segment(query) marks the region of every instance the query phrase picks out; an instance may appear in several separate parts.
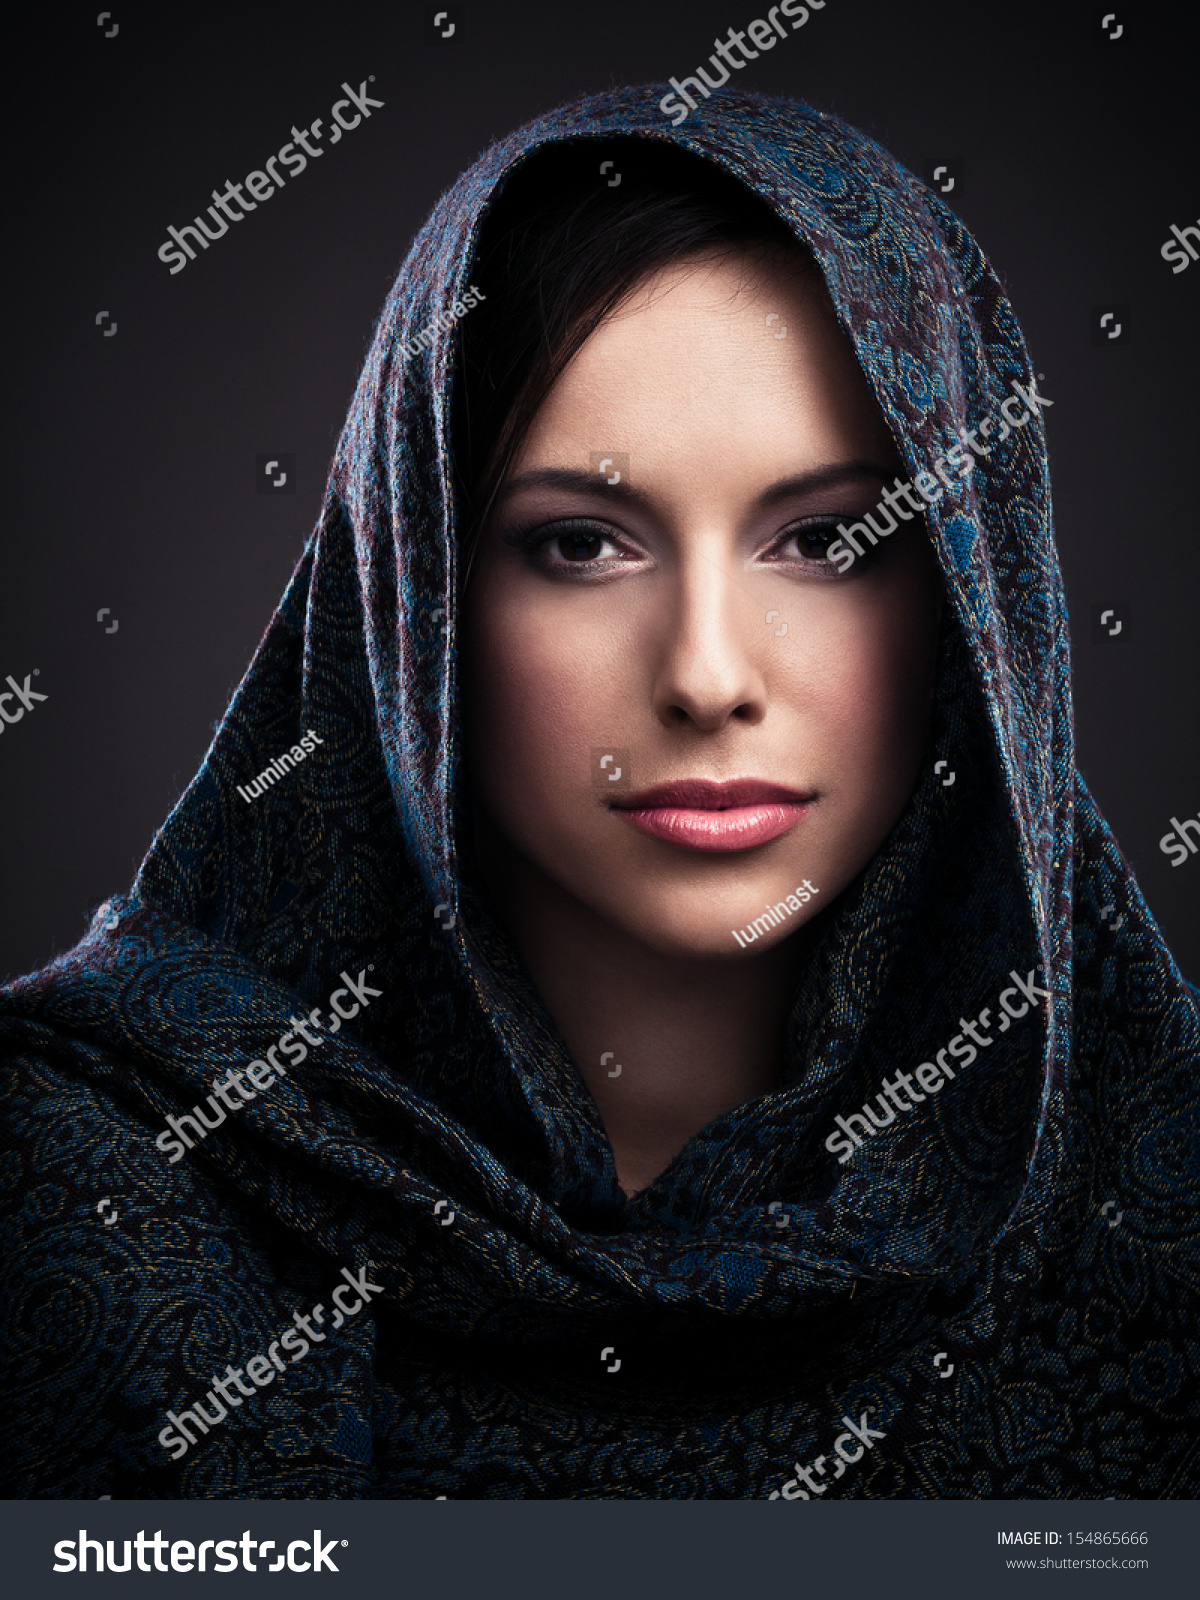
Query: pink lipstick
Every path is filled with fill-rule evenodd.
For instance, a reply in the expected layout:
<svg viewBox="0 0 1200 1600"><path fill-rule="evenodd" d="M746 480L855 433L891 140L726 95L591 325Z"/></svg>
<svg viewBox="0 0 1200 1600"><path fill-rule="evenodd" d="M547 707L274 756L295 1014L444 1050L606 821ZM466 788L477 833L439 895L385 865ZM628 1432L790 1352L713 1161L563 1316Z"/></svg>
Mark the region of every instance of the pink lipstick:
<svg viewBox="0 0 1200 1600"><path fill-rule="evenodd" d="M804 793L758 779L749 778L721 781L689 779L659 785L615 804L613 808L629 824L652 837L690 849L715 852L733 852L757 848L785 835L800 821L817 797L812 793Z"/></svg>

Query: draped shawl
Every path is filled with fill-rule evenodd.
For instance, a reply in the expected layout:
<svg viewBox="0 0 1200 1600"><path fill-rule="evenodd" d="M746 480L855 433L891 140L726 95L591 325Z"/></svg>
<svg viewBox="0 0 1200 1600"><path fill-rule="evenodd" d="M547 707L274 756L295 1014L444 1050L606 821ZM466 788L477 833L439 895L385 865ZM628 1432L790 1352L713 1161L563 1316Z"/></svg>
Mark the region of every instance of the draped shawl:
<svg viewBox="0 0 1200 1600"><path fill-rule="evenodd" d="M929 509L947 599L928 763L893 834L835 905L800 963L780 1086L708 1123L655 1182L626 1202L594 1102L492 910L464 848L452 400L456 343L448 308L466 291L480 226L509 173L550 144L618 136L674 141L756 192L811 251L910 476L923 470L1037 376L996 274L956 215L870 138L801 102L722 90L675 128L646 86L606 92L560 108L493 145L440 200L413 244L382 312L307 547L199 770L154 841L130 891L102 905L79 945L0 993L4 1492L23 1497L794 1498L848 1421L874 1431L812 1479L826 1497L1184 1496L1197 1493L1197 1006L1074 762L1067 616L1053 535L1044 419L1037 413ZM1013 971L1048 994L942 1091L836 1162L825 1138L894 1072L927 1060L1010 983ZM169 1114L187 1113L228 1069L262 1058L298 1015L327 1006L344 973L376 991L358 1015L174 1163L155 1144ZM329 1295L345 1269L377 1286L363 1307L172 1458L159 1431ZM323 743L251 804L238 792L311 729Z"/></svg>

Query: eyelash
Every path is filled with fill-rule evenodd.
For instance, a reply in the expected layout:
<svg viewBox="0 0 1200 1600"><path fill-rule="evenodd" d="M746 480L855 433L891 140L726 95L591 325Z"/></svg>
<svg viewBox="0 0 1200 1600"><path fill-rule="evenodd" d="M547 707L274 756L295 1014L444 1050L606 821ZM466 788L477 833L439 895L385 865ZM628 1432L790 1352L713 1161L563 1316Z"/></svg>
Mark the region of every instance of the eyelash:
<svg viewBox="0 0 1200 1600"><path fill-rule="evenodd" d="M570 518L549 523L536 521L506 529L505 541L522 546L535 555L547 550L554 542L571 535L587 536L612 545L620 544L618 538L609 526L584 518ZM578 561L544 559L544 569L572 581L595 581L612 571L615 558L610 556ZM792 540L807 534L828 534L826 549L840 537L837 532L838 520L828 516L816 516L800 520L777 535L768 550L772 553L780 551ZM844 575L836 562L825 557L799 556L798 563L825 578L838 579L868 570L879 562L882 546L870 546Z"/></svg>
<svg viewBox="0 0 1200 1600"><path fill-rule="evenodd" d="M588 536L616 546L617 541L611 529L602 524L583 518L570 518L549 523L535 522L515 527L507 531L505 537L510 542L517 543L538 555L558 540L573 535ZM597 558L586 561L569 562L564 559L554 562L546 561L547 569L572 579L593 578L598 570L608 570L606 563L612 563L613 557Z"/></svg>
<svg viewBox="0 0 1200 1600"><path fill-rule="evenodd" d="M846 521L846 517L815 516L803 519L784 530L776 539L771 549L779 549L789 541L805 534L827 533L826 550L840 539L853 554L853 549L838 532L838 523ZM852 566L843 574L836 561L825 558L804 557L804 564L834 578L851 577L854 573L868 570L880 560L883 546L869 545L861 557L856 557Z"/></svg>

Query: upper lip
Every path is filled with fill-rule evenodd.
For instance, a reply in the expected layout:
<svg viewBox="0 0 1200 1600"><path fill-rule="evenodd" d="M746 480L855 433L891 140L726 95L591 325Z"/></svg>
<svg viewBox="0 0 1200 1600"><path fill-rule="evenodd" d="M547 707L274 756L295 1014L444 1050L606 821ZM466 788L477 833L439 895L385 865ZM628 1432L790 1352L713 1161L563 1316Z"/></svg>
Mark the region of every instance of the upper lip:
<svg viewBox="0 0 1200 1600"><path fill-rule="evenodd" d="M801 790L755 778L741 778L719 781L702 778L693 778L667 782L642 791L633 796L614 799L613 805L619 809L676 808L690 810L717 810L773 803L807 803L815 797L813 792Z"/></svg>

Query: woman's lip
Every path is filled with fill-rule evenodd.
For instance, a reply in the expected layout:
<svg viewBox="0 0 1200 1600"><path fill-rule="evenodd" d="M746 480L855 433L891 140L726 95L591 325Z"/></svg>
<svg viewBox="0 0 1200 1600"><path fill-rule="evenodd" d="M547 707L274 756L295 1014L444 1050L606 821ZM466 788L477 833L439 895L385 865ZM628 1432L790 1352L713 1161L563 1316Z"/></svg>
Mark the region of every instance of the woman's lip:
<svg viewBox="0 0 1200 1600"><path fill-rule="evenodd" d="M816 794L755 778L739 778L720 781L700 778L671 781L614 801L616 807L624 811L642 811L661 808L700 812L759 807L769 805L808 805Z"/></svg>
<svg viewBox="0 0 1200 1600"><path fill-rule="evenodd" d="M616 808L620 816L640 831L661 840L699 851L726 852L748 850L769 843L790 831L810 808L810 802L773 802L733 806L721 809L658 805L631 808L626 805Z"/></svg>

